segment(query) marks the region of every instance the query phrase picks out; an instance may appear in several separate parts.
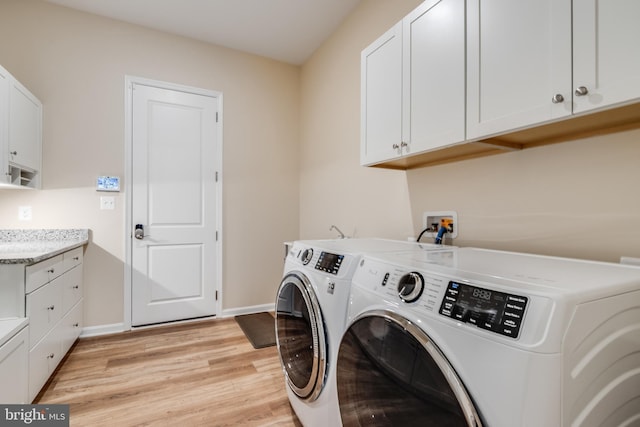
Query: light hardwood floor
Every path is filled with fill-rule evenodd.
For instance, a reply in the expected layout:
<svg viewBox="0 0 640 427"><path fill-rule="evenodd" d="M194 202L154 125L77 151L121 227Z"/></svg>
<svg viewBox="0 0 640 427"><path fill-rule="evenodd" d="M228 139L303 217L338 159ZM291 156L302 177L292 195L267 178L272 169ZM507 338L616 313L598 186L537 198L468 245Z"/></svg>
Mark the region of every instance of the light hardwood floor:
<svg viewBox="0 0 640 427"><path fill-rule="evenodd" d="M70 426L274 426L301 426L289 404L276 347L254 350L233 318L160 327L108 336L80 339L34 403L70 404Z"/></svg>

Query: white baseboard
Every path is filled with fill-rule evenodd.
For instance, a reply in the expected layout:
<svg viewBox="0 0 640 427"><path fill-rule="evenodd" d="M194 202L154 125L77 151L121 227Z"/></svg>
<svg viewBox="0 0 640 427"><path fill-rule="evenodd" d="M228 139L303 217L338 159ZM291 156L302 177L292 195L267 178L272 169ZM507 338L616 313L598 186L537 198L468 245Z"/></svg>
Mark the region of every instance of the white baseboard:
<svg viewBox="0 0 640 427"><path fill-rule="evenodd" d="M223 311L219 317L222 318L226 318L235 316L260 312L269 311L275 311L275 303L267 304L253 306L243 307L228 309L223 310Z"/></svg>
<svg viewBox="0 0 640 427"><path fill-rule="evenodd" d="M123 323L114 324L102 325L96 326L84 327L80 335L80 338L83 338L111 334L124 332L126 330Z"/></svg>
<svg viewBox="0 0 640 427"><path fill-rule="evenodd" d="M113 324L85 327L84 327L80 335L80 338L84 338L105 335L124 332L126 331L124 323L116 323L118 324ZM275 303L267 304L235 308L223 310L221 314L214 317L219 318L225 318L234 317L234 316L275 310ZM191 321L196 321L199 319L195 319Z"/></svg>

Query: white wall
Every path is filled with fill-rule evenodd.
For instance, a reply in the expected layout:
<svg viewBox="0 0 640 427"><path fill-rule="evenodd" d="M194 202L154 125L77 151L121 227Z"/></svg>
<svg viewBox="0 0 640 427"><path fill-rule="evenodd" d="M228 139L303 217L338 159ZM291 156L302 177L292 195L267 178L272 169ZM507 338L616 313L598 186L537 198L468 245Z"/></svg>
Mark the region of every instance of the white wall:
<svg viewBox="0 0 640 427"><path fill-rule="evenodd" d="M117 194L115 211L99 210L99 194L94 190L97 175L124 175L124 77L130 75L219 91L224 95L223 233L224 237L223 309L273 303L282 272L283 241L297 238L298 232L298 208L299 67L95 16L35 0L1 0L0 5L0 63L40 98L44 105L43 191L0 191L0 228L91 228L92 234L85 260L85 317L87 326L121 323L123 319L123 285L125 244L129 241L124 237L125 193ZM18 206L33 206L33 221L20 223L17 218Z"/></svg>

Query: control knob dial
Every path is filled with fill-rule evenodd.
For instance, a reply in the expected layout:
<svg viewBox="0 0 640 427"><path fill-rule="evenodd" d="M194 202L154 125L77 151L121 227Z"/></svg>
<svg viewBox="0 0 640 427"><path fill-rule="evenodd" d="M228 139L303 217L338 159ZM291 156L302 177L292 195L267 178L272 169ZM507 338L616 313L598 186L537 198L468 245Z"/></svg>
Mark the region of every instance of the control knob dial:
<svg viewBox="0 0 640 427"><path fill-rule="evenodd" d="M313 249L309 248L303 251L300 257L303 264L303 265L307 265L311 260L313 255Z"/></svg>
<svg viewBox="0 0 640 427"><path fill-rule="evenodd" d="M422 294L424 287L424 278L419 272L411 272L402 276L399 280L397 288L398 295L403 302L410 303L416 301Z"/></svg>

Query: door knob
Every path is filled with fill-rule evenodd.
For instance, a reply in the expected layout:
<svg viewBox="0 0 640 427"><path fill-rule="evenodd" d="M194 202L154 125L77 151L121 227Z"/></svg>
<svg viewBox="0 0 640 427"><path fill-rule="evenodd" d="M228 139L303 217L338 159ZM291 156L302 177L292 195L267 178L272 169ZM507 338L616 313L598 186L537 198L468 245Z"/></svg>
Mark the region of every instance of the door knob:
<svg viewBox="0 0 640 427"><path fill-rule="evenodd" d="M142 224L136 224L135 226L134 237L137 239L142 240L144 237L144 228Z"/></svg>
<svg viewBox="0 0 640 427"><path fill-rule="evenodd" d="M552 97L552 102L557 104L558 103L562 103L564 100L564 98L562 94L557 94Z"/></svg>

